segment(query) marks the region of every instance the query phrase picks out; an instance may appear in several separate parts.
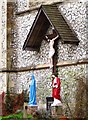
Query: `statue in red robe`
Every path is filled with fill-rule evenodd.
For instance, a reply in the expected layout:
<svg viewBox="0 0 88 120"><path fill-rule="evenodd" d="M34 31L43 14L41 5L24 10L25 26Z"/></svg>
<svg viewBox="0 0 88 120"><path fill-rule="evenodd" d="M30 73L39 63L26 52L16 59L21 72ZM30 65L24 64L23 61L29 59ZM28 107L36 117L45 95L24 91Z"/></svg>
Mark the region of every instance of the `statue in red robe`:
<svg viewBox="0 0 88 120"><path fill-rule="evenodd" d="M60 92L60 86L61 82L60 84L60 78L59 78L53 74L52 77L53 81L52 79L52 96L54 99L53 105L52 103L51 106L53 106L62 105L61 101Z"/></svg>

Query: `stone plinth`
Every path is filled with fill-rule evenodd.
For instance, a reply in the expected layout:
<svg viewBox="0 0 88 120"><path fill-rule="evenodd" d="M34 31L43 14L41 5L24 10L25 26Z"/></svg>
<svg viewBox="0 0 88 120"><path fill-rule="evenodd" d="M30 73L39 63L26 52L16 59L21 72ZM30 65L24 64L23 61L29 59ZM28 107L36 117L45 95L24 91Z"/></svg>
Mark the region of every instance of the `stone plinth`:
<svg viewBox="0 0 88 120"><path fill-rule="evenodd" d="M38 106L36 105L32 105L34 106L27 106L27 114L33 115L34 112L35 114L35 112L38 108Z"/></svg>
<svg viewBox="0 0 88 120"><path fill-rule="evenodd" d="M63 116L63 110L62 106L51 106L51 113L53 117L61 118L59 117Z"/></svg>
<svg viewBox="0 0 88 120"><path fill-rule="evenodd" d="M24 102L23 114L23 118L27 118L27 107L28 103L26 102Z"/></svg>

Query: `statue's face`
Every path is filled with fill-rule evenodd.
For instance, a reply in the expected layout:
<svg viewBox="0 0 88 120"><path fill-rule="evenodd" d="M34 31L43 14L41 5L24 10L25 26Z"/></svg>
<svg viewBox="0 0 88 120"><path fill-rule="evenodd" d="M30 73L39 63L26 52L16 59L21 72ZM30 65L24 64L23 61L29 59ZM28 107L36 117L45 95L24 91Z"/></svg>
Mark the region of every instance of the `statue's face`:
<svg viewBox="0 0 88 120"><path fill-rule="evenodd" d="M54 79L55 77L55 75L50 76Z"/></svg>

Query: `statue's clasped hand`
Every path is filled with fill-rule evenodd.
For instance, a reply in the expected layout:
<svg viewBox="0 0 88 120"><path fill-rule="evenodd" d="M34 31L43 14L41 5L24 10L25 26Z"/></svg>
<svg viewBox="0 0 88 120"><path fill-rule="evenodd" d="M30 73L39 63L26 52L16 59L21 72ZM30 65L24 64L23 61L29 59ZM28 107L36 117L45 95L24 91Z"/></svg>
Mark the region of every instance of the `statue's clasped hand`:
<svg viewBox="0 0 88 120"><path fill-rule="evenodd" d="M58 85L56 84L54 85L53 83L53 88L58 88Z"/></svg>

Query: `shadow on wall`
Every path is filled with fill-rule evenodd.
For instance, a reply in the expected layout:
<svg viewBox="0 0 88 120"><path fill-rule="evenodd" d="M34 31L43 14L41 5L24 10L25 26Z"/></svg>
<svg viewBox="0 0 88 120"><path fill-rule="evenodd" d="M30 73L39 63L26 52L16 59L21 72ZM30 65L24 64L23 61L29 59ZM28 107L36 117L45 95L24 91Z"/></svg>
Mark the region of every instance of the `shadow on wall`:
<svg viewBox="0 0 88 120"><path fill-rule="evenodd" d="M77 81L78 84L77 85L76 98L75 112L75 116L78 118L86 118L87 116L86 106L87 98L86 94L87 88L86 83L84 83L84 78L78 78Z"/></svg>

